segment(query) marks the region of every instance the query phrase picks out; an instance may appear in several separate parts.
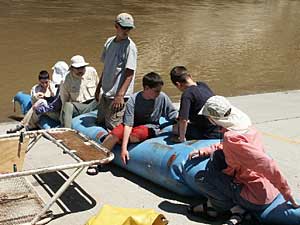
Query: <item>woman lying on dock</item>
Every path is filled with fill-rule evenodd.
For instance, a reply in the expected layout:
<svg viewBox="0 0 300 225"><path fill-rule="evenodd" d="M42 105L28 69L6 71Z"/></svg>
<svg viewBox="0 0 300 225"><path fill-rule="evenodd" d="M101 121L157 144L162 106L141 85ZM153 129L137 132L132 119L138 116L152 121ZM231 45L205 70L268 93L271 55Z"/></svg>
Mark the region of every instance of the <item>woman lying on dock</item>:
<svg viewBox="0 0 300 225"><path fill-rule="evenodd" d="M231 211L231 215L230 219L222 224L240 224L246 211L254 211L263 210L271 204L276 198L280 192L286 200L290 202L295 209L299 207L292 195L291 190L286 180L280 171L274 160L267 155L263 146L261 134L252 126L249 117L238 109L231 105L227 99L221 96L214 96L209 98L198 114L207 116L212 123L223 127L224 137L223 142L206 148L192 151L189 156L191 160L197 157L203 157L210 156L210 160L207 165L206 171L198 172L195 177L200 189L208 199L204 204L194 206L190 206L188 210L191 214L213 218L217 217L218 213Z"/></svg>

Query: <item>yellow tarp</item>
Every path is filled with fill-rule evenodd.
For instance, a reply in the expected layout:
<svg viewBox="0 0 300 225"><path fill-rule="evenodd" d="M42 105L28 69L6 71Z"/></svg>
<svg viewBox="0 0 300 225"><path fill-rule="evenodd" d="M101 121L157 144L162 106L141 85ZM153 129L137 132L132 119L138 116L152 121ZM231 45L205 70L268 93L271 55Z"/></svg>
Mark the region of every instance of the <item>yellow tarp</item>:
<svg viewBox="0 0 300 225"><path fill-rule="evenodd" d="M168 222L163 215L158 213L151 209L142 209L126 208L122 208L108 205L104 205L98 214L90 219L85 225L164 225L168 224Z"/></svg>

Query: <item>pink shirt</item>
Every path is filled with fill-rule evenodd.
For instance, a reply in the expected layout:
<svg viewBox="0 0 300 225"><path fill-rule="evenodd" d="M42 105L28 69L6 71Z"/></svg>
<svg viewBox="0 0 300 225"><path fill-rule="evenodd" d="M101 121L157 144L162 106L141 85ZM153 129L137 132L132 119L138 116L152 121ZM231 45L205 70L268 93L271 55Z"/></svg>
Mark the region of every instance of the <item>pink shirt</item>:
<svg viewBox="0 0 300 225"><path fill-rule="evenodd" d="M289 200L291 196L291 191L285 178L284 178L274 160L266 154L263 146L261 134L252 126L246 133L239 133L235 131L226 131L224 134L224 139L223 144L216 144L207 149L208 152L212 152L217 149L223 149L225 160L228 166L223 172L234 177L235 182L243 184L243 187L241 192L241 196L252 203L260 205L270 203L275 199L279 192L283 195L286 200Z"/></svg>

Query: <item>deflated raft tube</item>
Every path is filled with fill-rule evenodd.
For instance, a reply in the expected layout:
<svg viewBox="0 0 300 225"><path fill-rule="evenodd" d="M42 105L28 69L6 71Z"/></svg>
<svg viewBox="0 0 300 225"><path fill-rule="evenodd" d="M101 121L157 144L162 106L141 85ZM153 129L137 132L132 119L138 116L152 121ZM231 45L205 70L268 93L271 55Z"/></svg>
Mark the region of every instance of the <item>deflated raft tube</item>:
<svg viewBox="0 0 300 225"><path fill-rule="evenodd" d="M214 140L188 141L184 143L174 144L169 141L169 135L172 127L168 126L163 129L163 132L160 136L150 139L138 144L131 144L128 149L130 153L130 160L126 166L121 162L120 155L120 148L119 144L114 150L115 156L113 163L166 188L174 192L184 196L189 196L195 198L196 195L202 195L198 189L198 185L194 178L197 172L205 169L208 158L188 160L188 155L192 150L211 145L220 141L216 139ZM279 195L270 206L263 211L253 213L261 223L267 224L294 225L300 225L300 209L293 209L290 203L286 203L282 196L283 195ZM107 132L104 128L95 125L96 119L96 111L75 117L72 122L72 128L81 132L99 143L102 142ZM161 122L165 122L162 118Z"/></svg>
<svg viewBox="0 0 300 225"><path fill-rule="evenodd" d="M20 105L22 114L25 115L31 107L32 106L31 101L31 96L22 92L21 90L20 92L19 92L14 96L13 100L14 102L18 102Z"/></svg>

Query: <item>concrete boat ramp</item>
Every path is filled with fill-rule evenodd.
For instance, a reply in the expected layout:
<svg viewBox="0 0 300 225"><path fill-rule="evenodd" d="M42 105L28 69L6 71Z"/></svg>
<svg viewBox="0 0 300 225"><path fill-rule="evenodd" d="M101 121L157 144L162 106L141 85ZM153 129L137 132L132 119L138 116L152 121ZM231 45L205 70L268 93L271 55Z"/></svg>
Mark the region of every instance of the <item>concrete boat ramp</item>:
<svg viewBox="0 0 300 225"><path fill-rule="evenodd" d="M83 225L88 219L99 211L104 204L109 204L121 207L138 208L152 208L165 215L171 225L220 224L220 221L212 223L205 220L187 215L186 210L187 203L195 203L196 199L192 199L179 196L144 179L126 171L114 165L111 164L104 167L102 172L95 176L90 176L83 172L51 208L54 214L54 218L47 224L52 225ZM286 176L296 198L300 199L300 114L300 90L290 91L233 97L229 98L232 103L248 114L257 128L263 133L265 146L268 153L276 160L284 175ZM72 159L62 154L62 151L52 143L45 139L41 139L26 155L24 169L37 168L46 165L55 165L67 163L72 163ZM64 171L29 177L30 182L46 203L68 175L70 171ZM16 123L0 123L0 134L4 134L7 129L14 127Z"/></svg>

